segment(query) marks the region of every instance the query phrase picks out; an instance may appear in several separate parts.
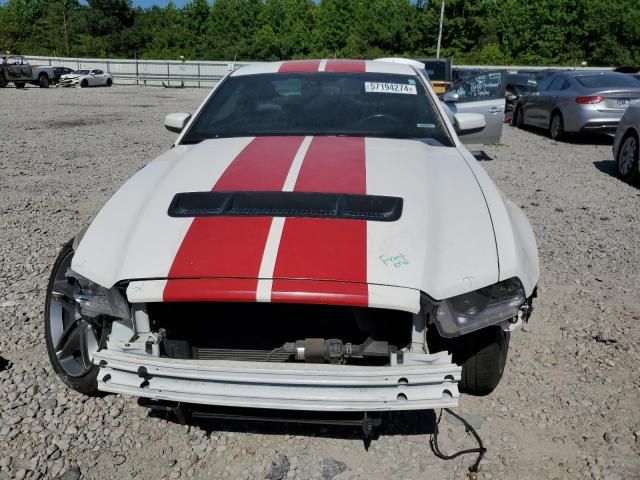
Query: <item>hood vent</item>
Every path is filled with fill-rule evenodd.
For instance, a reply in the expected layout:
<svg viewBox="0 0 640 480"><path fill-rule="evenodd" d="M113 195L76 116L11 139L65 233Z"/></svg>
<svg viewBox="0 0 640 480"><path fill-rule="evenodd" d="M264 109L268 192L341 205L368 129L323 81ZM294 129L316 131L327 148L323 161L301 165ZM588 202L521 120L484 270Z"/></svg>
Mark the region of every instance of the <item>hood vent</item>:
<svg viewBox="0 0 640 480"><path fill-rule="evenodd" d="M169 207L168 214L172 217L208 217L225 216L294 217L348 219L371 221L396 221L402 216L403 198L384 196L301 192L189 192L176 194Z"/></svg>

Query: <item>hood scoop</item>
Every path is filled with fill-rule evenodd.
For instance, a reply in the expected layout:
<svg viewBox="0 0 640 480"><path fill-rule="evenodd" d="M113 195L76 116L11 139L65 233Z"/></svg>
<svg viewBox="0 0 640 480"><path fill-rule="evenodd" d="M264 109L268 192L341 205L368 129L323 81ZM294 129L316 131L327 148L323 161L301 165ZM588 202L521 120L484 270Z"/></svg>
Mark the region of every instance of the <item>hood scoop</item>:
<svg viewBox="0 0 640 480"><path fill-rule="evenodd" d="M172 217L215 217L219 216L288 217L347 219L357 220L389 222L398 220L402 215L403 199L398 197L369 195L299 192L198 192L176 193L168 209L168 215Z"/></svg>

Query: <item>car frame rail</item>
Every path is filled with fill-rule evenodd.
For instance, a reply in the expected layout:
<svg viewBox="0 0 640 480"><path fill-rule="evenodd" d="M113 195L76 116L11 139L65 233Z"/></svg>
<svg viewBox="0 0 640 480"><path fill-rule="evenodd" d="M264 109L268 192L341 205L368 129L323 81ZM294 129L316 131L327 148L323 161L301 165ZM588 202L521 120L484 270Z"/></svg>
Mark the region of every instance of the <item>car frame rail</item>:
<svg viewBox="0 0 640 480"><path fill-rule="evenodd" d="M446 352L427 354L404 353L401 364L386 366L368 366L321 364L177 359L126 353L104 349L95 354L94 362L99 365L98 387L101 391L126 394L150 399L218 406L315 411L379 411L431 409L457 406L459 395L457 384L461 376L461 368L451 362L451 356Z"/></svg>

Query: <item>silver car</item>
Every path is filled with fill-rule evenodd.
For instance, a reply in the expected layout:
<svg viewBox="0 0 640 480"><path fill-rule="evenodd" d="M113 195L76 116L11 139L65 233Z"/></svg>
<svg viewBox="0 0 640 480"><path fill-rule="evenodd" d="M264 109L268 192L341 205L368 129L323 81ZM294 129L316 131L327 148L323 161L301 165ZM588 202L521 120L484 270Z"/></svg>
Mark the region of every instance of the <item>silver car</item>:
<svg viewBox="0 0 640 480"><path fill-rule="evenodd" d="M640 169L639 160L640 152L639 148L640 130L640 104L627 108L618 125L613 145L613 154L616 161L618 172L624 180L631 182L640 178Z"/></svg>
<svg viewBox="0 0 640 480"><path fill-rule="evenodd" d="M548 129L550 136L554 139L559 139L566 133L614 132L627 106L640 102L640 83L627 75L615 72L571 71L563 71L548 76L538 84L537 90L521 97L516 105L513 117L513 124L519 127L527 125Z"/></svg>

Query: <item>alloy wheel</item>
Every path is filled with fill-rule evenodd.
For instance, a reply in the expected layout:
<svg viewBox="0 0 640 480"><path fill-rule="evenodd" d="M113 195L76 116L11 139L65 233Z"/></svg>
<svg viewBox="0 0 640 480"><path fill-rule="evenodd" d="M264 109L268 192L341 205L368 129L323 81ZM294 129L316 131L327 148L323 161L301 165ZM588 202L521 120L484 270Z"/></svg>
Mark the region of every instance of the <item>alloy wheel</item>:
<svg viewBox="0 0 640 480"><path fill-rule="evenodd" d="M49 316L47 320L49 323L50 339L58 362L67 375L74 377L81 377L87 374L93 367L93 355L97 352L100 338L96 326L88 319L81 315L79 306L72 295L77 289L77 280L67 277L66 273L70 266L73 253L72 251L58 266L49 299Z"/></svg>
<svg viewBox="0 0 640 480"><path fill-rule="evenodd" d="M636 160L636 156L638 151L638 144L636 138L633 136L628 136L624 141L620 150L618 157L618 167L620 174L625 176L629 174L633 167Z"/></svg>

